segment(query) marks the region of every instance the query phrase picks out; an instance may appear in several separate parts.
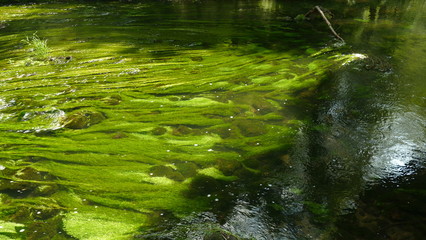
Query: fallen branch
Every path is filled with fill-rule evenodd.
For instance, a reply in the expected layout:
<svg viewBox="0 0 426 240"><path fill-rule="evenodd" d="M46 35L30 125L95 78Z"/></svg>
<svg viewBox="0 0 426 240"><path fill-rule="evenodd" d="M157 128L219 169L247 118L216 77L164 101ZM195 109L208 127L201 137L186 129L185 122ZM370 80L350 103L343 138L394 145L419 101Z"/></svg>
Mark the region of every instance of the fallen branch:
<svg viewBox="0 0 426 240"><path fill-rule="evenodd" d="M336 32L327 18L322 10L320 6L315 6L314 8L309 11L309 12L305 14L305 17L307 17L314 12L317 11L322 17L327 24L334 36L343 42L345 42L344 39L339 36Z"/></svg>

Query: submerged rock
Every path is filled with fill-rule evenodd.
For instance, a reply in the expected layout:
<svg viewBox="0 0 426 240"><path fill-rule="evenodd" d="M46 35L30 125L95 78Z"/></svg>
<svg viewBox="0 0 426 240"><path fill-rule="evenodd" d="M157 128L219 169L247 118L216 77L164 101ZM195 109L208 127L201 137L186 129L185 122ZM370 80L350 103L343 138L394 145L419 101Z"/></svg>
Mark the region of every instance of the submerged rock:
<svg viewBox="0 0 426 240"><path fill-rule="evenodd" d="M192 129L188 127L183 125L179 125L179 126L173 129L172 134L176 136L179 136L188 135L192 133Z"/></svg>
<svg viewBox="0 0 426 240"><path fill-rule="evenodd" d="M235 122L237 123L236 124L240 130L242 135L246 137L250 137L262 135L268 132L266 130L263 126L264 125L263 122L258 121L254 120L239 120Z"/></svg>
<svg viewBox="0 0 426 240"><path fill-rule="evenodd" d="M370 70L372 70L382 72L387 72L391 71L393 67L392 66L388 59L387 59L383 57L369 56L368 58L364 59L365 63L364 65L365 69Z"/></svg>
<svg viewBox="0 0 426 240"><path fill-rule="evenodd" d="M238 238L238 237L228 232L221 229L216 229L218 230L215 230L206 234L203 238L203 240L243 240L242 238Z"/></svg>
<svg viewBox="0 0 426 240"><path fill-rule="evenodd" d="M41 185L36 188L33 192L32 195L37 196L48 196L53 194L58 191L58 186L54 184L50 185Z"/></svg>
<svg viewBox="0 0 426 240"><path fill-rule="evenodd" d="M86 128L92 125L99 123L105 119L107 118L100 112L86 110L82 110L69 115L65 117L62 121L62 123L65 128L76 129L81 129Z"/></svg>
<svg viewBox="0 0 426 240"><path fill-rule="evenodd" d="M30 167L26 167L18 171L15 175L18 178L25 180L34 180L38 181L43 180L41 173L35 169Z"/></svg>
<svg viewBox="0 0 426 240"><path fill-rule="evenodd" d="M167 131L167 129L163 127L157 127L155 128L150 132L154 135L162 135L166 133Z"/></svg>
<svg viewBox="0 0 426 240"><path fill-rule="evenodd" d="M230 96L227 97L236 103L248 105L253 113L262 115L276 111L277 111L277 107L273 104L273 101L266 98L260 94L258 93L246 93L242 94L234 94Z"/></svg>
<svg viewBox="0 0 426 240"><path fill-rule="evenodd" d="M181 173L170 167L166 166L155 166L150 169L151 175L151 176L155 177L158 176L162 177L166 177L173 180L177 181L181 181L185 180L185 178Z"/></svg>
<svg viewBox="0 0 426 240"><path fill-rule="evenodd" d="M128 135L122 132L117 132L111 137L114 139L118 139L127 138L128 136Z"/></svg>
<svg viewBox="0 0 426 240"><path fill-rule="evenodd" d="M176 163L175 166L176 166L178 171L186 178L189 178L194 176L197 174L198 166L195 164L191 162L184 162L180 163Z"/></svg>
<svg viewBox="0 0 426 240"><path fill-rule="evenodd" d="M50 56L49 61L55 64L64 64L69 62L74 58L71 56L60 56L58 57L51 57Z"/></svg>
<svg viewBox="0 0 426 240"><path fill-rule="evenodd" d="M110 96L109 96L101 99L101 101L109 105L118 105L122 100L121 96L117 94L115 94Z"/></svg>
<svg viewBox="0 0 426 240"><path fill-rule="evenodd" d="M228 176L233 175L234 175L235 171L240 170L238 169L242 168L242 164L238 161L237 160L225 159L220 159L216 160L218 167L218 168L223 174Z"/></svg>
<svg viewBox="0 0 426 240"><path fill-rule="evenodd" d="M198 175L191 181L187 194L189 197L202 196L206 196L215 192L217 192L224 188L224 182L209 176L203 175Z"/></svg>
<svg viewBox="0 0 426 240"><path fill-rule="evenodd" d="M49 173L39 171L31 167L25 167L18 170L14 170L6 168L2 170L2 174L5 178L0 180L0 191L5 193L10 196L17 198L21 198L29 196L48 196L54 193L58 190L58 185L49 183L43 185L34 181L48 181L54 179Z"/></svg>
<svg viewBox="0 0 426 240"><path fill-rule="evenodd" d="M29 224L25 232L26 238L24 239L31 240L54 239L64 239L62 240L71 239L76 239L70 236L62 229L63 225L62 216L58 214L58 211L49 218L45 220L36 220Z"/></svg>
<svg viewBox="0 0 426 240"><path fill-rule="evenodd" d="M195 57L191 57L192 62L193 61L200 62L204 60L205 59L201 56L193 56Z"/></svg>

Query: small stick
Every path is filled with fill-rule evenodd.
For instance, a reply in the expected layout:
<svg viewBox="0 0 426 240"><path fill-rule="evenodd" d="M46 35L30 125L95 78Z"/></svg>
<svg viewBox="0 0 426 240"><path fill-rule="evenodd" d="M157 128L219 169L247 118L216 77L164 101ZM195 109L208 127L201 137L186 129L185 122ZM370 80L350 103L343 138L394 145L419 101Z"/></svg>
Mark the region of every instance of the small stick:
<svg viewBox="0 0 426 240"><path fill-rule="evenodd" d="M336 32L327 18L319 6L315 6L312 10L305 14L305 16L307 16L311 14L315 10L317 10L325 21L333 34L333 35L343 42L345 42L344 39L339 36Z"/></svg>

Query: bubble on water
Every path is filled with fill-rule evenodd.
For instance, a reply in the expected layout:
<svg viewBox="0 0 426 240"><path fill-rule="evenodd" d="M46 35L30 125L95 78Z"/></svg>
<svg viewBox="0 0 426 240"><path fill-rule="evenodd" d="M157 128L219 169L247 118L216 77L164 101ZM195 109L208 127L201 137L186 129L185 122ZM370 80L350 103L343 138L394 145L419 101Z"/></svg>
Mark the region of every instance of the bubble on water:
<svg viewBox="0 0 426 240"><path fill-rule="evenodd" d="M172 150L166 150L166 152L170 152Z"/></svg>
<svg viewBox="0 0 426 240"><path fill-rule="evenodd" d="M230 116L231 119L235 117L234 116Z"/></svg>
<svg viewBox="0 0 426 240"><path fill-rule="evenodd" d="M207 197L211 197L211 194L207 194Z"/></svg>
<svg viewBox="0 0 426 240"><path fill-rule="evenodd" d="M194 146L200 146L198 144L194 144Z"/></svg>
<svg viewBox="0 0 426 240"><path fill-rule="evenodd" d="M217 202L220 200L217 198L214 200Z"/></svg>
<svg viewBox="0 0 426 240"><path fill-rule="evenodd" d="M2 165L0 165L0 170L2 170L6 169L6 167Z"/></svg>
<svg viewBox="0 0 426 240"><path fill-rule="evenodd" d="M215 151L213 149L209 149L206 151L210 152Z"/></svg>
<svg viewBox="0 0 426 240"><path fill-rule="evenodd" d="M22 229L18 231L21 232L21 233L25 231L25 229Z"/></svg>

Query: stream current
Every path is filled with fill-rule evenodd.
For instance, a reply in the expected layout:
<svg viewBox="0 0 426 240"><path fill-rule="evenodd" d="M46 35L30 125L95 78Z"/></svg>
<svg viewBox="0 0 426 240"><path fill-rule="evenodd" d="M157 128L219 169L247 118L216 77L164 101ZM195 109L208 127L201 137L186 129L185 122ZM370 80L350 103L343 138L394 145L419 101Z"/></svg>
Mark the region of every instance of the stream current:
<svg viewBox="0 0 426 240"><path fill-rule="evenodd" d="M426 2L422 0L392 1L325 1L320 4L335 14L331 21L346 42L345 46L333 38L324 22L317 20L296 20L298 15L321 3L305 1L254 0L250 1L149 1L134 3L51 3L0 6L1 86L0 104L1 156L1 202L0 239L260 239L423 239L426 235L425 203L426 115ZM35 56L38 50L23 43L30 35L45 39L50 49L48 56ZM352 54L361 58L341 58Z"/></svg>

